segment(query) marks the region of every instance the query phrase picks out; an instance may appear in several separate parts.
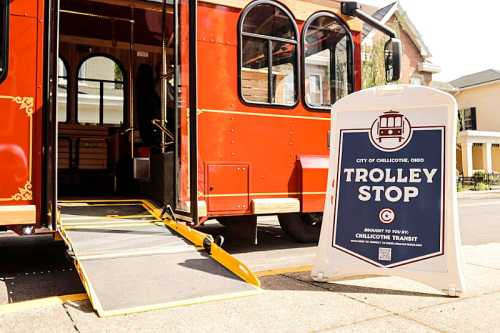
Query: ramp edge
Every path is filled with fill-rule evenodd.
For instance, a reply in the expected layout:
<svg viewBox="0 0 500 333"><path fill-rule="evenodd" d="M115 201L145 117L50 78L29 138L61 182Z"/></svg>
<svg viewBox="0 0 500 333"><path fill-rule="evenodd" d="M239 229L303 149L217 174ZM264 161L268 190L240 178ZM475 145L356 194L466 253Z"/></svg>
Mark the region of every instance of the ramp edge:
<svg viewBox="0 0 500 333"><path fill-rule="evenodd" d="M246 265L213 242L210 245L209 255L220 264L245 282L254 286L260 288L261 284L258 278ZM162 220L165 225L192 243L195 247L204 247L204 240L210 236L206 234L189 227L184 224L178 223L168 218L162 218L160 209L159 209L151 202L147 200L143 200L144 206L150 213L158 219Z"/></svg>
<svg viewBox="0 0 500 333"><path fill-rule="evenodd" d="M145 306L135 307L117 310L110 310L106 311L100 310L96 310L97 314L102 318L124 315L166 309L189 306L194 305L226 300L237 299L251 296L260 294L264 292L262 289L256 287L254 290L242 292L222 294L217 295L200 297L188 299L184 300L165 303L156 304Z"/></svg>

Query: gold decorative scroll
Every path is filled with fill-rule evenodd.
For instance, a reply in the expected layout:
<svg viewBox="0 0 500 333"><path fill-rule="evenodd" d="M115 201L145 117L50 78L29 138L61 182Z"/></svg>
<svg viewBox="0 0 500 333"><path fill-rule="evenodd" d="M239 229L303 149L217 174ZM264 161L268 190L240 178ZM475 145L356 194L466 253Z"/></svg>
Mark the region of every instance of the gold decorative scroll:
<svg viewBox="0 0 500 333"><path fill-rule="evenodd" d="M0 99L7 99L17 104L20 111L24 112L28 116L29 120L29 149L28 160L29 164L28 169L28 178L24 186L19 188L17 192L10 197L4 198L0 198L0 202L5 201L29 201L33 200L32 185L32 140L33 124L34 102L34 97L30 96L14 96L0 95Z"/></svg>
<svg viewBox="0 0 500 333"><path fill-rule="evenodd" d="M18 190L19 191L10 198L14 201L27 201L32 200L33 197L32 192L32 185L30 181L28 181L24 186L24 187L18 189Z"/></svg>
<svg viewBox="0 0 500 333"><path fill-rule="evenodd" d="M13 97L12 100L18 104L19 104L20 111L21 110L25 111L29 118L33 115L34 99L33 97L21 97L17 96L19 97Z"/></svg>

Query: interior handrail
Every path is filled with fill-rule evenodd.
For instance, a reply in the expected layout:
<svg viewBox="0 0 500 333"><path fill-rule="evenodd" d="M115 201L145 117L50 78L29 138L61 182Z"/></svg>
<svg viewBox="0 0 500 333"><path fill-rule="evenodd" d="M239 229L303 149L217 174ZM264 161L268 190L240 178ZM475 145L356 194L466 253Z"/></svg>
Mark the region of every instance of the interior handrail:
<svg viewBox="0 0 500 333"><path fill-rule="evenodd" d="M175 141L174 136L170 130L163 125L160 119L152 119L151 121L153 125L157 127L159 129L173 142Z"/></svg>

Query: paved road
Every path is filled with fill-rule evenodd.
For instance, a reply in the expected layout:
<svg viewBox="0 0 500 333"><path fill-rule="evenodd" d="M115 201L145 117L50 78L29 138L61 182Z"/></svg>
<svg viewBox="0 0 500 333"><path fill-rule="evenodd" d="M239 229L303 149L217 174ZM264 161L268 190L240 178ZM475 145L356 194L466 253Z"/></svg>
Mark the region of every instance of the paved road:
<svg viewBox="0 0 500 333"><path fill-rule="evenodd" d="M47 236L38 236L30 238L0 236L0 304L4 304L50 296L84 292L70 261L66 258L63 244L54 242ZM259 219L259 246L227 239L224 247L242 260L255 271L289 267L296 267L311 264L315 253L314 246L297 244L290 240L281 230L275 217L265 217ZM500 197L499 199L459 200L462 241L464 245L475 245L493 243L500 243ZM204 230L216 234L224 234L224 227L214 222L210 222Z"/></svg>
<svg viewBox="0 0 500 333"><path fill-rule="evenodd" d="M500 242L500 199L468 199L459 201L459 206L460 222L462 241L464 245L475 245Z"/></svg>

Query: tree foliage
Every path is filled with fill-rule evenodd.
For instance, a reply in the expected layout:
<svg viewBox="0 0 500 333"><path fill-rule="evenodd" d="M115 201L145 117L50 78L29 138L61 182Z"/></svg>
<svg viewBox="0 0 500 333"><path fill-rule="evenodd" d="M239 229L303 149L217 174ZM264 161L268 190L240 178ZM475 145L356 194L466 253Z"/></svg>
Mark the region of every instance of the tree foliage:
<svg viewBox="0 0 500 333"><path fill-rule="evenodd" d="M385 36L378 32L377 31L370 46L366 45L363 45L362 76L362 88L364 89L376 86L384 85L386 84L384 52L385 44L389 39ZM401 34L399 21L406 19L398 16L397 20L388 23L389 27L394 30L394 31L399 39Z"/></svg>
<svg viewBox="0 0 500 333"><path fill-rule="evenodd" d="M380 38L376 38L374 42L371 46L366 46L364 50L364 58L362 64L362 88L364 89L376 86L384 85L386 83L385 76L384 53L384 41Z"/></svg>

